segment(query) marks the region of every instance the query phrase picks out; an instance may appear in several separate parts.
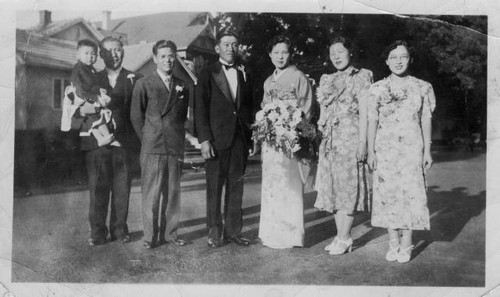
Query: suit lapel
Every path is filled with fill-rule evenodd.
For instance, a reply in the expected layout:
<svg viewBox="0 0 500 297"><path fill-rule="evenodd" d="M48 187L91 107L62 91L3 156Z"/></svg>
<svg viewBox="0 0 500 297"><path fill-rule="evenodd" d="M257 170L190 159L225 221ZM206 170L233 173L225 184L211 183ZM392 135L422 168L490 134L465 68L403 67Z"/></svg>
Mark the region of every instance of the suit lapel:
<svg viewBox="0 0 500 297"><path fill-rule="evenodd" d="M172 75L171 83L170 88L171 86L171 89L169 93L167 102L164 109L162 113L162 116L169 112L170 110L175 104L179 99L179 97L177 93L176 86L181 85L179 82L180 82L176 77Z"/></svg>
<svg viewBox="0 0 500 297"><path fill-rule="evenodd" d="M238 70L237 73L238 80L238 84L236 100L236 104L238 111L241 105L242 95L243 91L243 87L245 83L245 79L244 79L242 71Z"/></svg>
<svg viewBox="0 0 500 297"><path fill-rule="evenodd" d="M222 68L222 64L219 62L217 62L216 66L213 73L214 78L217 85L224 95L226 99L230 104L234 106L234 104L230 90L229 84L226 76Z"/></svg>
<svg viewBox="0 0 500 297"><path fill-rule="evenodd" d="M162 110L162 115L167 103L169 95L169 92L162 79L159 74L155 71L154 74L154 81L160 91L159 95L160 94L159 98L156 98L159 109Z"/></svg>

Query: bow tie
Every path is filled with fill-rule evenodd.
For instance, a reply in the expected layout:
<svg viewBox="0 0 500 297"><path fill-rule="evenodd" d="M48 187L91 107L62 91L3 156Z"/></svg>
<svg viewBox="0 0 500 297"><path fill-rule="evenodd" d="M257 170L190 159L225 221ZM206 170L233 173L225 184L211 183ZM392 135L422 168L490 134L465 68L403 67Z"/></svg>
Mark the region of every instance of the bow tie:
<svg viewBox="0 0 500 297"><path fill-rule="evenodd" d="M232 69L236 69L236 65L234 64L230 65L222 64L224 66L225 70Z"/></svg>

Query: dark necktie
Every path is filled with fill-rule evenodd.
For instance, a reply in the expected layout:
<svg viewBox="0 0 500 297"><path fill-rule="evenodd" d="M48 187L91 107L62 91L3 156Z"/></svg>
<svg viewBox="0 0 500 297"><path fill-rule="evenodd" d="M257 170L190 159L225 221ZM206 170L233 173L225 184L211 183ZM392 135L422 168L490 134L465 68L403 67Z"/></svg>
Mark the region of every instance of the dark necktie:
<svg viewBox="0 0 500 297"><path fill-rule="evenodd" d="M222 64L224 66L225 70L232 69L230 68L236 69L236 65L234 64L230 65Z"/></svg>

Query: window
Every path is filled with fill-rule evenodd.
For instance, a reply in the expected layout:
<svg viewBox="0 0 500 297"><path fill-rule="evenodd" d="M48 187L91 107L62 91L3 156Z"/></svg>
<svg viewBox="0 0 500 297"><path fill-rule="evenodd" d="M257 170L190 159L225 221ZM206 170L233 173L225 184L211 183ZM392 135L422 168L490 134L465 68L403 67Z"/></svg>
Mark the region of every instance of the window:
<svg viewBox="0 0 500 297"><path fill-rule="evenodd" d="M64 91L67 86L70 85L70 81L65 79L58 78L54 78L53 81L53 108L56 109L61 109L62 107L62 103L64 96Z"/></svg>

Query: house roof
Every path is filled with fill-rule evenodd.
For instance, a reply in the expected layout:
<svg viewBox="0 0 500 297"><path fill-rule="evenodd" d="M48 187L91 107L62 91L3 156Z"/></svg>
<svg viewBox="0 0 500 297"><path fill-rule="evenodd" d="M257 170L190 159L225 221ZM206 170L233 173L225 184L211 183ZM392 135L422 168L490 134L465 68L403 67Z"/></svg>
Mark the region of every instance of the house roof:
<svg viewBox="0 0 500 297"><path fill-rule="evenodd" d="M48 67L62 69L71 69L76 62L76 42L72 41L68 41L51 38L35 33L24 30L16 29L16 42L17 62L31 66ZM151 60L153 43L144 43L124 47L125 54L123 62L123 67L132 71L136 71L141 67ZM196 77L179 55L177 60L192 80L196 83ZM101 58L97 62L94 66L96 70L100 70L104 69L104 64ZM180 51L185 50L180 47Z"/></svg>
<svg viewBox="0 0 500 297"><path fill-rule="evenodd" d="M140 44L131 45L127 45L123 46L125 54L123 62L123 67L132 71L136 71L145 64L152 58L152 48L155 43L142 43ZM104 62L99 58L95 65L94 65L96 69L104 69Z"/></svg>
<svg viewBox="0 0 500 297"><path fill-rule="evenodd" d="M207 28L208 24L196 25L190 25L195 18L200 14L196 12L168 12L163 13L110 20L108 30L127 34L128 44L132 45L142 42L155 42L162 39L172 40L179 46L187 46L201 34ZM95 24L100 27L101 22Z"/></svg>
<svg viewBox="0 0 500 297"><path fill-rule="evenodd" d="M143 43L132 45L128 45L124 46L124 50L125 54L123 62L123 67L132 71L136 71L149 62L152 58L152 49L154 42L148 43ZM193 72L189 68L183 60L183 58L178 54L186 50L186 48L178 48L178 53L177 60L182 67L193 81L196 85L197 79ZM104 69L104 62L99 58L95 65L94 65L96 69Z"/></svg>
<svg viewBox="0 0 500 297"><path fill-rule="evenodd" d="M24 30L16 29L16 51L20 56L20 62L28 65L52 67L56 68L65 69L71 68L76 62L76 42L56 39L44 36L40 34Z"/></svg>
<svg viewBox="0 0 500 297"><path fill-rule="evenodd" d="M54 21L43 27L39 27L39 26L32 28L27 31L29 31L40 34L46 36L52 36L65 30L75 25L80 23L90 31L94 36L96 40L100 40L104 38L103 34L87 21L81 17L78 18L58 21Z"/></svg>

